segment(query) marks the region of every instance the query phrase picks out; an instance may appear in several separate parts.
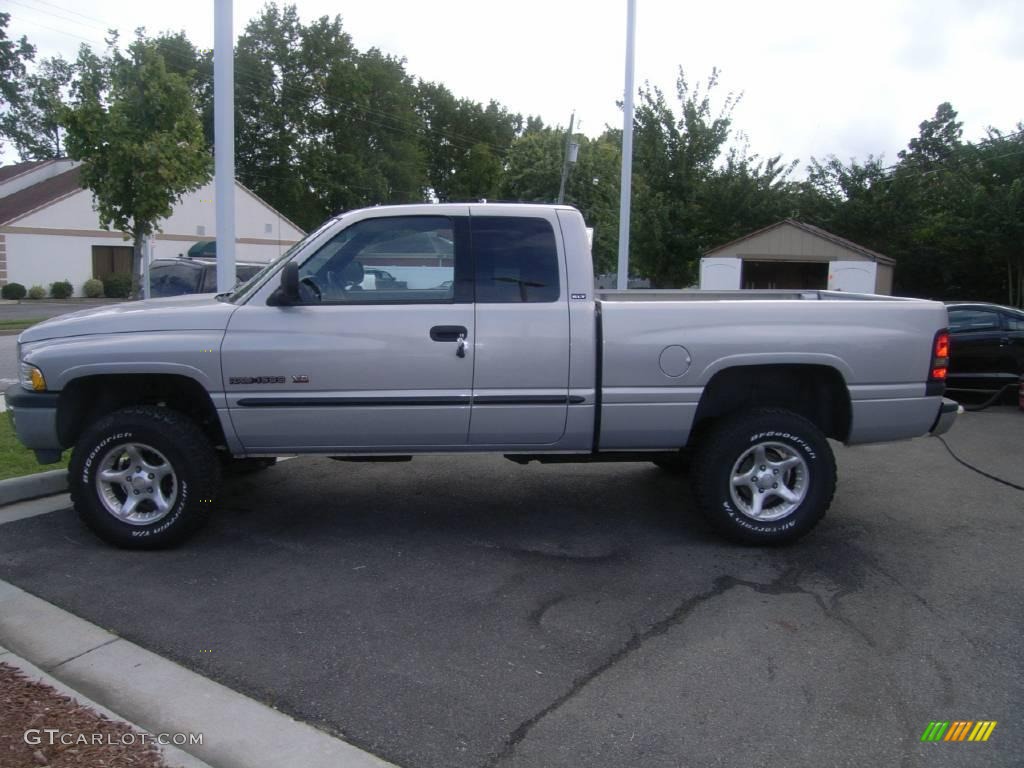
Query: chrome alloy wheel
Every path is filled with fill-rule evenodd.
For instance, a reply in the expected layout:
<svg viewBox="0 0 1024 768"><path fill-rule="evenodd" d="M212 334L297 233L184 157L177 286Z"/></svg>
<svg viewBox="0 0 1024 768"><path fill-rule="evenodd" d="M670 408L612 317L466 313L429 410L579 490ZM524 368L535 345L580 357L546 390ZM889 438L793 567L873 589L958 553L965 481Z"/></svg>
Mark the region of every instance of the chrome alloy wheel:
<svg viewBox="0 0 1024 768"><path fill-rule="evenodd" d="M140 526L152 524L167 515L173 508L178 495L178 480L173 467L164 455L150 446L142 443L125 443L110 449L101 459L96 476L96 486L99 498L107 512L125 523Z"/></svg>
<svg viewBox="0 0 1024 768"><path fill-rule="evenodd" d="M797 509L806 496L810 478L809 467L804 458L789 445L777 442L761 442L747 449L732 467L730 491L732 501L740 512L751 519L759 521L775 521L784 518Z"/></svg>

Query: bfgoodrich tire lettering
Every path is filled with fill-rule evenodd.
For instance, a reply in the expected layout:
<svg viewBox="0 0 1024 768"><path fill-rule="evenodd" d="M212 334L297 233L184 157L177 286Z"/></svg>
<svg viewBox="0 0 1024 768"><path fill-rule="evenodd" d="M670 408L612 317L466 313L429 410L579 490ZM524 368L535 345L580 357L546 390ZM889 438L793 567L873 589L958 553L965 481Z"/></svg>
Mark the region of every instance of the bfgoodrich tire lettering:
<svg viewBox="0 0 1024 768"><path fill-rule="evenodd" d="M150 406L137 406L119 410L103 417L84 432L74 449L69 468L69 483L73 504L82 521L103 540L120 547L138 549L153 549L175 545L191 535L206 521L218 488L220 476L218 459L206 436L188 417L169 409ZM140 495L143 503L136 505L130 494Z"/></svg>
<svg viewBox="0 0 1024 768"><path fill-rule="evenodd" d="M700 511L720 533L735 541L757 544L779 544L794 541L809 532L821 519L830 505L835 491L836 473L834 457L826 438L814 424L791 411L764 408L751 410L728 417L711 429L698 452L694 486Z"/></svg>

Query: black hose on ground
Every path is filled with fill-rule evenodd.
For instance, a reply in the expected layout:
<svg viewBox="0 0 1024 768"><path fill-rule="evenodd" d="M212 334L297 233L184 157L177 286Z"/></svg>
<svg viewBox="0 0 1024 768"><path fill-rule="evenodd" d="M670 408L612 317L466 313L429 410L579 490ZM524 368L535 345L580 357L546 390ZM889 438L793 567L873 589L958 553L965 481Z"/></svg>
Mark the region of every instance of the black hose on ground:
<svg viewBox="0 0 1024 768"><path fill-rule="evenodd" d="M1019 485L999 477L986 472L961 459L952 449L943 437L937 436L952 457L952 458L965 467L989 479L1017 490L1024 491L1024 486Z"/></svg>
<svg viewBox="0 0 1024 768"><path fill-rule="evenodd" d="M961 404L965 411L980 411L999 403L1007 391L1016 391L1019 385L1016 383L1011 383L994 393L990 398L979 404L967 405Z"/></svg>

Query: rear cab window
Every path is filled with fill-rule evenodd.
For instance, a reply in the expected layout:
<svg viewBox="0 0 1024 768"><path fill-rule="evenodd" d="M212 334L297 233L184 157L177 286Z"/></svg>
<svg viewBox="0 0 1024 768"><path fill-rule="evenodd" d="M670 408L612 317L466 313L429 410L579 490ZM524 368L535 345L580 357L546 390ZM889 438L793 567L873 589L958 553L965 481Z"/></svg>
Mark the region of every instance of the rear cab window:
<svg viewBox="0 0 1024 768"><path fill-rule="evenodd" d="M555 236L551 223L544 218L489 216L472 216L472 246L475 262L476 302L481 303L545 303L558 301L560 294L560 273Z"/></svg>

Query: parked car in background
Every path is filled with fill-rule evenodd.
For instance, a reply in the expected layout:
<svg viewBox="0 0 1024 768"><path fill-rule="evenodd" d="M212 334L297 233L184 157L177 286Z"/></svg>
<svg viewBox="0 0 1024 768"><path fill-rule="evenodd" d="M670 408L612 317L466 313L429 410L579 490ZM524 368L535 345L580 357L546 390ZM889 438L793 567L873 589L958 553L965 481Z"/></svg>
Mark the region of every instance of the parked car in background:
<svg viewBox="0 0 1024 768"><path fill-rule="evenodd" d="M950 336L950 365L947 384L951 390L966 389L994 392L1018 381L1024 372L1024 310L986 303L947 302Z"/></svg>
<svg viewBox="0 0 1024 768"><path fill-rule="evenodd" d="M180 257L173 259L155 259L150 266L150 289L152 298L159 298L190 294L213 293L217 291L216 258L194 258ZM238 284L247 281L266 265L261 263L243 262L236 262L236 275Z"/></svg>
<svg viewBox="0 0 1024 768"><path fill-rule="evenodd" d="M367 276L372 276L374 280L375 288L379 290L385 289L394 290L400 290L408 288L407 282L398 280L389 272L385 270L377 268L366 267L364 270L364 284Z"/></svg>

